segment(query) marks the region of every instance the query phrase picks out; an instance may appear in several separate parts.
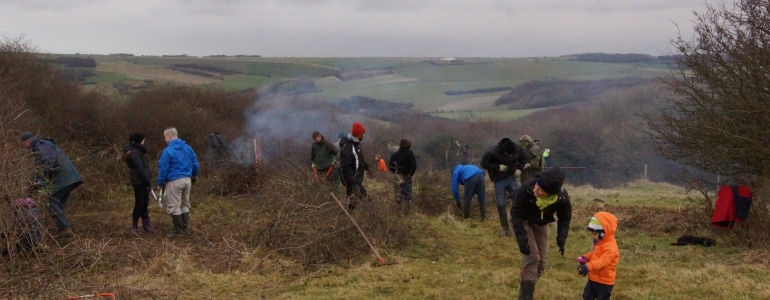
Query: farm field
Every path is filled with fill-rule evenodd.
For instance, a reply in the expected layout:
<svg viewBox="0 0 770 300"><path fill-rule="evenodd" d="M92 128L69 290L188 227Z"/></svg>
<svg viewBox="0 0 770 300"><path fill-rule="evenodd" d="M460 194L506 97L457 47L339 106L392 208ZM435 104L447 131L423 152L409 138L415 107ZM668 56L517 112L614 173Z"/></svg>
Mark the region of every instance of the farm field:
<svg viewBox="0 0 770 300"><path fill-rule="evenodd" d="M187 84L209 84L237 90L252 88L256 89L278 82L302 78L311 79L321 92L306 94L300 97L334 102L353 96L364 96L401 103L412 103L416 109L451 118L480 118L503 119L518 118L528 112L491 112L508 110L506 105L494 106L494 100L505 93L446 95L446 91L463 91L483 88L512 87L534 80L590 80L619 78L631 76L652 78L662 75L668 68L663 64L614 64L570 61L568 57L538 58L469 58L458 64L435 64L430 62L436 58L365 58L221 57L153 57L106 55L75 55L81 57L92 57L97 61L96 76L88 79L87 84L109 84L113 82L128 81L138 82L146 80L165 81ZM193 64L219 67L241 73L211 78L166 68L175 64ZM340 72L374 70L378 69L390 70L388 74L345 80L332 76ZM458 111L472 111L473 115L466 113L454 113Z"/></svg>

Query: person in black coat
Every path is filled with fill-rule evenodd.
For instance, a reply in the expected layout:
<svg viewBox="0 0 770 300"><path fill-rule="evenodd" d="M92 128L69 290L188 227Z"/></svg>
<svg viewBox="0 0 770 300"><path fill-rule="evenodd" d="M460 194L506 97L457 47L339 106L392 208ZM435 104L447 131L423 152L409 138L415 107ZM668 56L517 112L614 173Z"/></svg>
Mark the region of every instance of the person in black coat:
<svg viewBox="0 0 770 300"><path fill-rule="evenodd" d="M364 137L365 129L360 122L355 122L351 129L351 133L349 134L339 142L340 150L340 165L339 165L342 182L346 189L347 194L349 201L348 209L354 209L357 203L357 198L367 198L368 194L366 189L363 184L364 176L364 172L369 170L368 164L365 160L360 144ZM359 193L358 197L353 197L355 189L358 189Z"/></svg>
<svg viewBox="0 0 770 300"><path fill-rule="evenodd" d="M509 232L508 216L506 210L506 200L508 197L518 185L515 179L521 172L525 164L525 154L521 148L508 138L504 138L498 144L487 151L483 156L481 162L481 167L487 171L490 179L494 183L495 200L497 207L501 227L500 236L507 236Z"/></svg>
<svg viewBox="0 0 770 300"><path fill-rule="evenodd" d="M416 170L417 165L414 153L410 150L412 143L409 139L401 139L398 151L391 155L389 162L389 171L395 174L395 179L394 186L396 194L396 203L403 205L404 212L408 213L410 205L412 201L412 178Z"/></svg>
<svg viewBox="0 0 770 300"><path fill-rule="evenodd" d="M124 153L122 158L127 164L130 169L130 182L134 190L135 201L132 216L132 227L131 231L138 234L138 220L142 218L142 227L145 232L155 232L151 225L148 210L150 189L152 184L149 166L149 162L146 156L146 150L144 146L145 138L144 134L140 133L135 133L129 136L129 143L124 149Z"/></svg>

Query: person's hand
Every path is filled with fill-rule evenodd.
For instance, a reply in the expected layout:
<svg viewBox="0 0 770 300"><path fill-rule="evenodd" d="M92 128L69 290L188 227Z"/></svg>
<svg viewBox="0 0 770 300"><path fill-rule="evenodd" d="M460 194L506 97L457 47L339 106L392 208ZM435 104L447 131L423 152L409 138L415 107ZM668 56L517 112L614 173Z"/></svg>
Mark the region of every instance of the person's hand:
<svg viewBox="0 0 770 300"><path fill-rule="evenodd" d="M192 176L191 179L191 184L195 185L193 184L195 184L197 180L197 176Z"/></svg>
<svg viewBox="0 0 770 300"><path fill-rule="evenodd" d="M313 163L311 164L311 168L316 169L316 165L317 164Z"/></svg>
<svg viewBox="0 0 770 300"><path fill-rule="evenodd" d="M577 258L577 262L581 264L586 264L588 262L585 256L581 256Z"/></svg>
<svg viewBox="0 0 770 300"><path fill-rule="evenodd" d="M589 271L587 266L584 264L580 264L577 269L578 270L578 274L582 276L586 276L587 275Z"/></svg>
<svg viewBox="0 0 770 300"><path fill-rule="evenodd" d="M514 173L514 177L517 178L519 178L521 174L521 170L519 170L517 169Z"/></svg>
<svg viewBox="0 0 770 300"><path fill-rule="evenodd" d="M460 209L464 209L463 208L462 204L458 201L456 201L456 207Z"/></svg>
<svg viewBox="0 0 770 300"><path fill-rule="evenodd" d="M559 252L563 257L564 255L564 248L565 242L563 241L557 241L557 245L559 248Z"/></svg>
<svg viewBox="0 0 770 300"><path fill-rule="evenodd" d="M523 240L525 241L518 241L519 247L521 254L526 255L530 255L530 250L528 244L528 240Z"/></svg>
<svg viewBox="0 0 770 300"><path fill-rule="evenodd" d="M499 165L499 170L500 172L504 172L508 170L508 166L504 165L500 164L502 165Z"/></svg>
<svg viewBox="0 0 770 300"><path fill-rule="evenodd" d="M527 169L531 167L531 165L532 164L528 163L526 165L525 163L524 169Z"/></svg>

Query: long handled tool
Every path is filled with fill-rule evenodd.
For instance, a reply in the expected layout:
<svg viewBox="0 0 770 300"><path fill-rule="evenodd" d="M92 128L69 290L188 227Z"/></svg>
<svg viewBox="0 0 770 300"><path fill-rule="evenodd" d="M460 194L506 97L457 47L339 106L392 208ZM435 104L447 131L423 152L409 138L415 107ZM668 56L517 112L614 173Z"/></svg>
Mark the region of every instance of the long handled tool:
<svg viewBox="0 0 770 300"><path fill-rule="evenodd" d="M347 215L358 230L376 256L378 257L379 261L382 265L386 265L386 263L374 246L373 246L360 227L340 201L335 195L334 193L330 193L332 197L337 203L346 215Z"/></svg>

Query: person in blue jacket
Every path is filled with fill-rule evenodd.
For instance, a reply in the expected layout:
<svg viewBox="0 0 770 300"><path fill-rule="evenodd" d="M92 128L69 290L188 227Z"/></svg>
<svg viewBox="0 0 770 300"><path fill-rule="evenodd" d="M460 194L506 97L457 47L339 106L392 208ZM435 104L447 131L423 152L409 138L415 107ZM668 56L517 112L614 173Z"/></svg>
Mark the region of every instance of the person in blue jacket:
<svg viewBox="0 0 770 300"><path fill-rule="evenodd" d="M169 127L164 132L164 138L168 145L162 152L158 163L159 171L157 182L158 186L165 189L166 197L166 207L167 211L172 217L174 228L171 233L167 235L170 240L180 235L188 235L190 205L189 196L192 184L194 184L199 171L199 166L196 155L192 148L182 140L178 138L178 133L175 127Z"/></svg>
<svg viewBox="0 0 770 300"><path fill-rule="evenodd" d="M452 176L452 191L457 207L462 208L463 210L463 215L466 219L470 217L470 207L471 201L474 195L477 195L480 206L481 221L486 220L485 207L485 200L486 196L485 185L485 173L479 168L474 165L466 164L468 165L458 165L453 169ZM462 205L459 196L459 184L464 186L464 201Z"/></svg>
<svg viewBox="0 0 770 300"><path fill-rule="evenodd" d="M73 164L70 160L52 139L38 138L31 132L24 132L18 137L25 148L30 150L34 156L37 167L37 175L44 183L45 187L40 187L46 195L48 202L47 209L57 225L58 229L57 239L69 238L74 236L68 219L65 212L65 206L69 197L71 192L82 183L82 178Z"/></svg>

